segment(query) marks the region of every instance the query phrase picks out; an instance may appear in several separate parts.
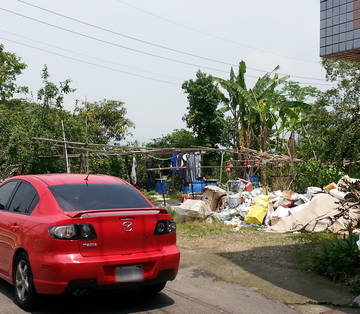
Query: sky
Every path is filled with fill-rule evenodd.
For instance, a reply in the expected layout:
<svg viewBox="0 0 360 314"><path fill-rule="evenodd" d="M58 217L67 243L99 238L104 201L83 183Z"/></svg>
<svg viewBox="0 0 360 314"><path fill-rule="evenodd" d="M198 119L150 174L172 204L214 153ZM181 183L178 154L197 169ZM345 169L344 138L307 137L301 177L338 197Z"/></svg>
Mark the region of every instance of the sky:
<svg viewBox="0 0 360 314"><path fill-rule="evenodd" d="M44 64L48 65L51 80L57 82L70 78L77 92L65 98L65 108L72 111L76 100L93 102L106 98L123 101L128 112L127 117L135 123L132 140L137 140L142 143L167 134L173 130L186 127L182 119L188 106L187 99L181 88L182 82L193 78L199 69L211 75L227 78L232 65L236 68L240 61L244 60L248 67L247 83L250 88L255 82L255 78L280 65L280 73L289 75L292 80L326 89L329 83L325 81L325 72L321 67L319 55L319 42L320 16L319 1L313 0L216 0L101 0L63 0L59 1L41 0L0 0L0 43L4 44L6 50L16 53L28 66L19 79L19 83L28 86L35 94L41 85L41 71ZM88 23L88 25L42 10L30 4ZM24 16L47 23L39 23Z"/></svg>

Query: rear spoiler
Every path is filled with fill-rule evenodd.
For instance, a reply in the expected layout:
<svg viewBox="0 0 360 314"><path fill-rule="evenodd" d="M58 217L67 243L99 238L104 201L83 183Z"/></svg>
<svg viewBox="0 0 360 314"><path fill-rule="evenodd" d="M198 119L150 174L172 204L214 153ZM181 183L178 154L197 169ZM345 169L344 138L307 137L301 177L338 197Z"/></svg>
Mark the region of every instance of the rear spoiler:
<svg viewBox="0 0 360 314"><path fill-rule="evenodd" d="M118 210L88 210L82 211L68 212L64 212L65 214L66 215L72 218L82 218L95 217L116 216L126 216L149 215L153 215L161 213L167 213L166 209L120 209L122 210L116 209Z"/></svg>

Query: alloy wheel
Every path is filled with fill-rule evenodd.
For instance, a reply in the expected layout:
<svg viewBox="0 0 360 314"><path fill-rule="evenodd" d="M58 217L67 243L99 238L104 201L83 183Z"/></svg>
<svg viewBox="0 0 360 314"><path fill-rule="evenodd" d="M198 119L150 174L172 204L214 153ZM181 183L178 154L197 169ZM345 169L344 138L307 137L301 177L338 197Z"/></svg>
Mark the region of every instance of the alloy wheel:
<svg viewBox="0 0 360 314"><path fill-rule="evenodd" d="M27 298L29 293L30 286L29 275L29 268L25 260L20 260L17 267L16 271L15 280L16 292L18 297L20 301L24 302Z"/></svg>

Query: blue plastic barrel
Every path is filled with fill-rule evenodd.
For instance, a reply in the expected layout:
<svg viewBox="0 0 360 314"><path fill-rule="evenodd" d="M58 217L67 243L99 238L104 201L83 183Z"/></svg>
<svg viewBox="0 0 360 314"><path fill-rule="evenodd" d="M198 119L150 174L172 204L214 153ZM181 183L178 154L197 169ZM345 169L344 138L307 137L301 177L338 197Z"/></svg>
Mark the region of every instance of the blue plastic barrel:
<svg viewBox="0 0 360 314"><path fill-rule="evenodd" d="M155 189L157 193L161 194L165 193L166 195L168 192L168 183L163 181L162 183L160 180L157 180L155 185Z"/></svg>
<svg viewBox="0 0 360 314"><path fill-rule="evenodd" d="M192 181L192 184L190 186L190 192L198 193L202 193L204 188L205 183L204 182L205 181L198 181Z"/></svg>

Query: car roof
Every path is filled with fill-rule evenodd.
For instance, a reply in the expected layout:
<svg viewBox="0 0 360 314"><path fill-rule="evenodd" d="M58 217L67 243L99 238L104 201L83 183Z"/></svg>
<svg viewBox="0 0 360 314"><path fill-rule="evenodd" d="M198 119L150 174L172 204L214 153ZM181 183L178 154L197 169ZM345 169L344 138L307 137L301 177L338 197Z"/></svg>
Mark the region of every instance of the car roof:
<svg viewBox="0 0 360 314"><path fill-rule="evenodd" d="M89 184L93 183L122 184L126 184L126 181L116 177L107 175L92 174L86 175L88 174L72 174L63 173L59 174L46 174L26 175L22 175L14 177L8 179L25 179L36 180L41 181L47 185L75 184L84 183L86 178L88 179L87 182Z"/></svg>

